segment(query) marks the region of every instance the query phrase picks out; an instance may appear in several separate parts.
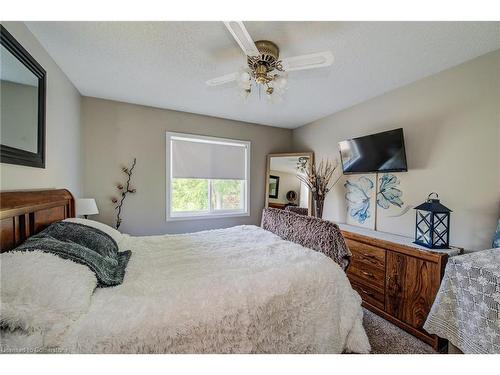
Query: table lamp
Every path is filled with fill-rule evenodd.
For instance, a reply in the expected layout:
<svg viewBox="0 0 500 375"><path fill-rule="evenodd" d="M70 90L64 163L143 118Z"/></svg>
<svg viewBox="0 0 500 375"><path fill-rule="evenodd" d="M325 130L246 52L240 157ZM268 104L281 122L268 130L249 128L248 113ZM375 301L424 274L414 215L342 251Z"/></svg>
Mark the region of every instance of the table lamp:
<svg viewBox="0 0 500 375"><path fill-rule="evenodd" d="M94 215L99 213L96 203L95 199L91 198L84 198L80 199L76 199L75 206L76 211L76 215L83 215L86 220L88 216L89 215Z"/></svg>

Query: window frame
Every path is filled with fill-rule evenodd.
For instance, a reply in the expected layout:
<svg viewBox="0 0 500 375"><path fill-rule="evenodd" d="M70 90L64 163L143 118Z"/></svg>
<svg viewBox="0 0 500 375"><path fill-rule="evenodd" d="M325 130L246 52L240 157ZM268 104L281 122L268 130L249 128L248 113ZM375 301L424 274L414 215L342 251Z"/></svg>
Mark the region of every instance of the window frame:
<svg viewBox="0 0 500 375"><path fill-rule="evenodd" d="M214 137L194 134L174 132L166 132L166 221L175 221L192 220L250 216L250 180L251 142L247 141L225 138ZM219 210L215 211L211 210L211 179L208 179L208 189L209 211L185 211L181 213L173 213L171 204L172 200L172 151L171 142L172 138L186 139L201 142L225 144L237 144L245 147L245 179L243 184L245 196L244 199L244 210Z"/></svg>

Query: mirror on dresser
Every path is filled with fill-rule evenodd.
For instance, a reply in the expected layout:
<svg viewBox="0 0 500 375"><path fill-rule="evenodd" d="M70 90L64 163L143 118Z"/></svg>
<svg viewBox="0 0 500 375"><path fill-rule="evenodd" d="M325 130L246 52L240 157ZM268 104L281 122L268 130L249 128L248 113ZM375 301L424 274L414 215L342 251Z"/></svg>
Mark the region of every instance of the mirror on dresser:
<svg viewBox="0 0 500 375"><path fill-rule="evenodd" d="M301 152L299 153L283 153L269 154L267 158L266 179L266 194L265 207L268 207L291 210L297 213L308 215L312 215L312 197L308 189L297 177L306 170L310 170L314 157L313 152Z"/></svg>

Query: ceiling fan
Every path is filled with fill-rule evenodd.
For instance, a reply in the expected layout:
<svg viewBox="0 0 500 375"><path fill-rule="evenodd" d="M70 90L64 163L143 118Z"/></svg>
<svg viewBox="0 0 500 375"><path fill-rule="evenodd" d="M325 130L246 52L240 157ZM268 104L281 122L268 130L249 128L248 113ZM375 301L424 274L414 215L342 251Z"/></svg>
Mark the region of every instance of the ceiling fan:
<svg viewBox="0 0 500 375"><path fill-rule="evenodd" d="M206 84L210 86L216 86L236 81L243 90L243 94L246 98L252 91L253 84L260 90L261 87L265 88L266 93L268 97L275 96L281 96L286 88L287 84L287 72L326 67L332 65L334 59L331 51L325 51L316 53L285 58L280 60L279 51L279 47L271 41L265 40L261 40L254 42L242 22L238 21L223 22L238 44L246 55L248 68L245 68L239 71L208 80Z"/></svg>

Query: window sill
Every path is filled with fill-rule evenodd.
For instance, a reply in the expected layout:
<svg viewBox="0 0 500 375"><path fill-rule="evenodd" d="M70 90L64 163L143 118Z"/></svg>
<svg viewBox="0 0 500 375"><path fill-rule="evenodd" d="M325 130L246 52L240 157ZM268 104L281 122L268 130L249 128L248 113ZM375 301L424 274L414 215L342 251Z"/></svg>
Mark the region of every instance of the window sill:
<svg viewBox="0 0 500 375"><path fill-rule="evenodd" d="M171 216L167 215L166 222L174 221L181 221L194 220L217 219L227 218L242 217L246 217L250 216L250 212L236 212L235 213L231 213L209 214L200 214L198 215L194 214L190 214L175 216Z"/></svg>

